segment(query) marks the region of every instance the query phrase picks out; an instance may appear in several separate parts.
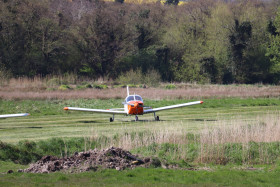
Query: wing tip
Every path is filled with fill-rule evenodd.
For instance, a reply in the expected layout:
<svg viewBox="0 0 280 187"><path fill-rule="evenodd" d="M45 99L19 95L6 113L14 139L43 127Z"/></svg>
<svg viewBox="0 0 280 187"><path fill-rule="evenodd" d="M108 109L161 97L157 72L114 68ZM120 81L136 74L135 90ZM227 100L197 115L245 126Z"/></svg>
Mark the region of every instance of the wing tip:
<svg viewBox="0 0 280 187"><path fill-rule="evenodd" d="M64 107L64 110L69 110L69 108L68 107Z"/></svg>
<svg viewBox="0 0 280 187"><path fill-rule="evenodd" d="M200 100L200 104L203 104L205 102L201 101Z"/></svg>

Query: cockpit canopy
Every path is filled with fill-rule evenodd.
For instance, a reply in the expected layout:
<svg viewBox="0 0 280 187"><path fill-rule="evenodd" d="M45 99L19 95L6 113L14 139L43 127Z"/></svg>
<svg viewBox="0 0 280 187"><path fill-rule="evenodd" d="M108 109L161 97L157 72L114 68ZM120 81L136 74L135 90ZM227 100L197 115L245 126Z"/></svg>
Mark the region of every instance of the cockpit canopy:
<svg viewBox="0 0 280 187"><path fill-rule="evenodd" d="M127 103L131 101L139 101L143 102L142 98L140 97L142 96L136 95L130 95L126 97L126 101Z"/></svg>

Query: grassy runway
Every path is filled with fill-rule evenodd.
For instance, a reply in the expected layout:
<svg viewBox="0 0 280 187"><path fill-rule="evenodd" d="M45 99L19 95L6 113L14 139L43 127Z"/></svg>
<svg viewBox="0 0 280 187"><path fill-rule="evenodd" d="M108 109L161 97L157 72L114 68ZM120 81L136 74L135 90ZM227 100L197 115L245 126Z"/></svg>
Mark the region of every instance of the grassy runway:
<svg viewBox="0 0 280 187"><path fill-rule="evenodd" d="M254 120L263 115L269 113L274 113L279 110L278 99L259 99L255 100L251 99L213 99L209 100L205 100L204 104L166 111L157 113L160 117L160 122L154 121L153 114L139 116L139 122L134 122L134 116L115 116L115 121L110 124L109 119L111 115L82 112L69 112L63 111L63 106L72 105L81 107L102 108L110 107L114 102L118 108L122 100L103 100L99 101L89 100L71 101L51 101L47 102L43 101L2 101L2 104L8 107L20 108L24 111L30 112L31 116L20 118L10 118L0 120L0 140L4 142L15 143L21 140L33 140L33 141L58 137L68 138L73 137L89 137L93 135L100 135L111 136L117 133L148 130L155 129L175 129L179 127L187 132L197 131L205 126L209 126L221 123L225 123L235 118L247 120ZM158 107L188 101L172 100L155 101L149 100L146 105ZM7 108L4 112L14 112Z"/></svg>

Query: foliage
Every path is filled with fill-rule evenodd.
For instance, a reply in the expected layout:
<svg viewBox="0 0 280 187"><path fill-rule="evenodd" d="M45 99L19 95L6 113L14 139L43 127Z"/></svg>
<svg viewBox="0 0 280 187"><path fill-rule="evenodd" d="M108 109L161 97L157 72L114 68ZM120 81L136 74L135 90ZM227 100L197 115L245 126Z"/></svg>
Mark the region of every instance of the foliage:
<svg viewBox="0 0 280 187"><path fill-rule="evenodd" d="M55 1L16 0L14 1L0 1L0 66L2 71L14 77L22 76L33 77L38 75L43 76L69 73L96 79L100 77L104 79L115 79L130 71L140 69L145 76L149 70L155 70L163 81L176 81L210 83L279 83L278 61L279 55L279 10L275 9L280 3L264 1L217 1L213 0L201 1L192 1L179 6L166 6L179 4L177 0L166 1L165 4L157 3L149 3L137 4L120 1L90 1L82 0L82 2L59 0ZM157 80L147 80L146 84L152 84Z"/></svg>
<svg viewBox="0 0 280 187"><path fill-rule="evenodd" d="M82 89L93 88L91 84L87 83L83 83L85 84L79 85L78 84L76 88L78 89Z"/></svg>
<svg viewBox="0 0 280 187"><path fill-rule="evenodd" d="M94 83L93 88L98 89L106 89L109 87L107 85L101 84L95 84Z"/></svg>
<svg viewBox="0 0 280 187"><path fill-rule="evenodd" d="M149 86L158 86L161 81L160 75L159 74L156 70L152 69L153 70L147 70L147 72L145 74L140 71L142 70L138 69L136 71L132 70L129 71L120 75L117 80L119 83L124 85L135 84L133 85L145 84Z"/></svg>
<svg viewBox="0 0 280 187"><path fill-rule="evenodd" d="M173 84L169 84L164 87L167 89L175 89L177 87Z"/></svg>
<svg viewBox="0 0 280 187"><path fill-rule="evenodd" d="M8 82L11 77L12 77L10 71L6 69L3 65L2 66L0 61L0 85L3 85Z"/></svg>
<svg viewBox="0 0 280 187"><path fill-rule="evenodd" d="M57 88L60 90L67 90L71 89L71 87L67 85L63 85L65 84L59 86L61 87Z"/></svg>

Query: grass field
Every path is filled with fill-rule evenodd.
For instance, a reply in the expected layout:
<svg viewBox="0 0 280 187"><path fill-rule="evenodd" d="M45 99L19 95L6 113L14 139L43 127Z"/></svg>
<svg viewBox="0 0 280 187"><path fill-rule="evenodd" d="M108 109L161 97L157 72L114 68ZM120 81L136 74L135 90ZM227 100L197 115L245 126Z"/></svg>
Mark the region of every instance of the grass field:
<svg viewBox="0 0 280 187"><path fill-rule="evenodd" d="M72 106L92 108L116 108L121 107L121 100L90 100L86 99L74 100L60 100L36 101L30 100L14 101L0 100L1 107L0 111L2 114L19 112L28 112L32 115L25 118L13 118L0 120L0 133L1 141L11 143L15 143L23 139L34 140L38 140L56 137L62 137L66 138L73 137L79 137L102 136L100 135L110 136L126 132L150 130L164 129L168 131L172 129L187 132L192 132L200 129L205 126L209 126L221 123L225 123L234 119L255 120L268 113L273 113L279 110L280 100L276 98L268 99L242 99L233 98L229 99L205 99L203 105L192 106L184 108L165 111L156 114L160 116L161 121L158 122L154 121L153 114L149 114L139 117L140 120L136 124L133 116L116 116L113 123L108 122L111 115L107 115L79 112L65 112L63 109L64 106ZM175 104L190 101L188 100L159 100L161 101L147 100L144 105L156 107Z"/></svg>
<svg viewBox="0 0 280 187"><path fill-rule="evenodd" d="M225 166L216 162L207 162L197 160L195 156L188 155L193 148L197 152L197 143L185 145L189 135L197 135L202 138L202 131L215 132L210 129L220 126L227 127L239 125L246 125L253 126L257 124L265 124L264 126L275 127L271 130L278 133L280 100L276 97L272 98L239 98L203 99L205 104L178 109L160 112L160 121L154 121L153 114L144 115L139 117L140 121L135 122L133 117L116 116L113 123L108 122L110 115L106 115L78 112L63 112L63 106L72 106L94 108L121 108L121 99L98 100L94 99L51 100L0 100L0 114L23 112L29 112L31 116L20 118L0 119L0 141L17 146L19 141L25 140L38 142L38 146L54 140L50 138L60 138L64 144L57 153L63 155L66 151L70 155L73 149L68 141L83 140L76 149L80 151L91 148L98 144L98 148L104 148L110 146L122 147L140 155L156 156L167 162L180 163L183 159L199 171L188 171L184 165L178 170L156 168L129 170L121 172L111 170L74 174L55 173L51 174L24 174L20 173L8 174L0 174L0 186L36 186L40 185L49 186L78 186L82 185L115 186L167 186L171 185L178 186L190 185L199 186L279 186L280 182L279 176L280 166L278 150L280 146L276 144L279 140L266 144L256 144L262 146L256 148L258 153L256 157L251 159L251 148L244 152L244 146L240 148L242 155L241 161L231 161L231 156L224 156L230 160ZM145 105L157 107L191 101L190 100L145 100ZM9 169L17 170L28 166L15 164L9 161L0 161L0 172L5 172ZM239 144L230 144L231 149L229 153L224 151L228 147L223 147L223 154L231 154ZM261 128L254 130L266 136L271 132L262 132ZM208 152L202 152L209 154L217 154L210 151L211 147L206 147ZM249 141L241 144L246 146L251 145ZM266 155L259 155L265 151ZM150 134L154 140L149 139Z"/></svg>

